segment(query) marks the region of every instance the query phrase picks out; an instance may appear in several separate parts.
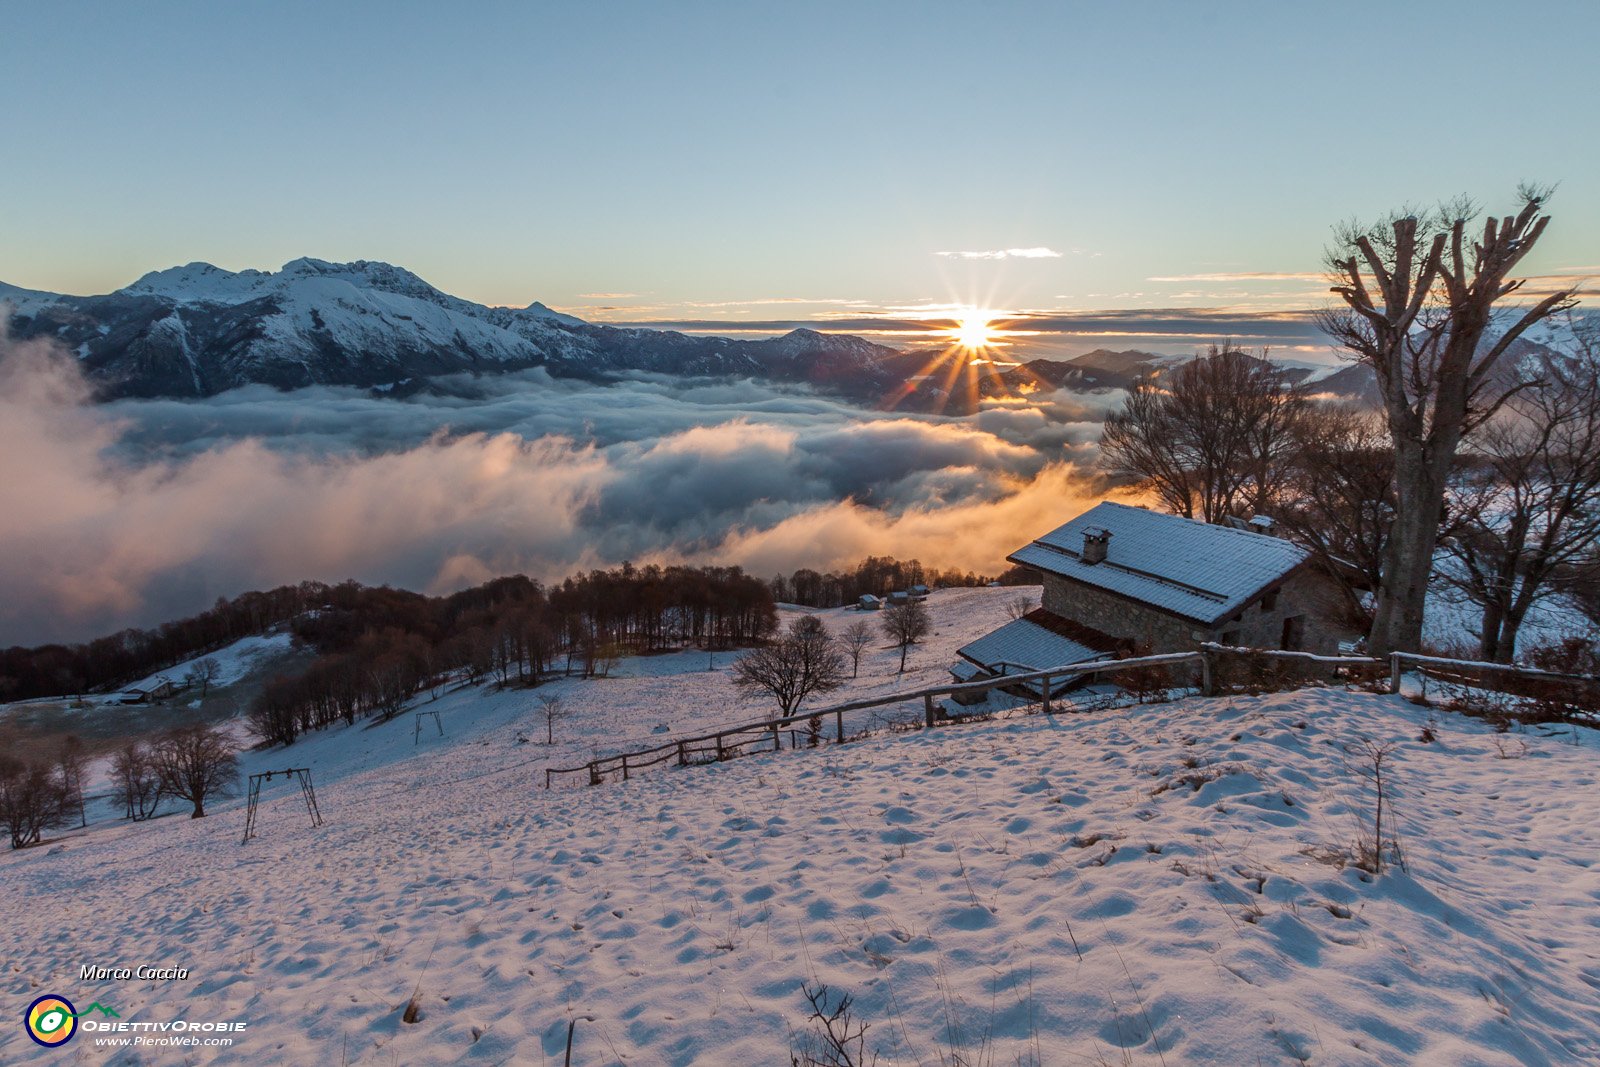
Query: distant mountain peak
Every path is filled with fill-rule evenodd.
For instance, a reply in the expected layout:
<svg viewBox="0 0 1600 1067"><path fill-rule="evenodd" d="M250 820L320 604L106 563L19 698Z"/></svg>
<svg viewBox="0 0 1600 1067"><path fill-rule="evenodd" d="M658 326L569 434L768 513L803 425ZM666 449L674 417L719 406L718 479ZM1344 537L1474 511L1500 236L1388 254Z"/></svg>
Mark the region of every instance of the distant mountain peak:
<svg viewBox="0 0 1600 1067"><path fill-rule="evenodd" d="M409 270L381 261L337 262L302 256L273 271L233 271L200 261L152 272L112 294L83 297L31 292L0 284L0 298L11 308L10 325L16 337L47 337L73 351L102 396L203 396L255 382L290 389L319 383L387 388L397 382L545 366L554 374L581 376L636 370L682 375L736 375L811 383L855 395L879 395L892 381L895 350L849 335L801 329L771 340L746 340L590 324L535 301L523 308L491 307L446 294Z"/></svg>

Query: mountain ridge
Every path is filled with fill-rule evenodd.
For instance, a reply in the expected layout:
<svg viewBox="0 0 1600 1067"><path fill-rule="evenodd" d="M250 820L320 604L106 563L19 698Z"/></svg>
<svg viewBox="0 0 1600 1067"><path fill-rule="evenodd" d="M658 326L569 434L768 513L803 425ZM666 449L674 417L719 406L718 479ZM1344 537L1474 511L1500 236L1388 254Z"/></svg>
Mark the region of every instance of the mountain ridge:
<svg viewBox="0 0 1600 1067"><path fill-rule="evenodd" d="M342 264L303 256L274 271L231 271L200 261L147 273L123 288L97 297L46 293L0 283L0 300L10 305L10 334L17 339L49 337L74 352L99 397L207 396L252 383L287 389L320 384L376 388L446 374L508 371L544 366L557 376L587 377L626 371L705 375L738 374L821 385L854 395L876 394L895 378L889 362L899 351L856 337L803 329L769 340L744 340L590 323L535 301L521 308L487 306L447 294L404 267L363 259Z"/></svg>

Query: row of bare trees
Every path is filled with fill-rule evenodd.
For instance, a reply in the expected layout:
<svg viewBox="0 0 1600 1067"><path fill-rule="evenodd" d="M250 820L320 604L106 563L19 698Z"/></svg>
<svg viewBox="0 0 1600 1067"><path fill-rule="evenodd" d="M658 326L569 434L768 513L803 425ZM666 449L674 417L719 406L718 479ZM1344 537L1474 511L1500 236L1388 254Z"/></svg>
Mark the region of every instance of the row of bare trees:
<svg viewBox="0 0 1600 1067"><path fill-rule="evenodd" d="M268 744L290 744L306 732L367 717L392 718L417 692L432 688L435 696L450 679L534 684L555 670L590 677L606 675L624 653L690 645L710 648L733 647L761 642L776 626L776 609L768 584L733 567L624 566L591 571L550 587L518 574L438 599L392 589L369 589L340 607L329 607L294 622L295 635L321 653L306 670L269 682L252 705L248 718L255 733Z"/></svg>
<svg viewBox="0 0 1600 1067"><path fill-rule="evenodd" d="M1376 410L1322 401L1265 358L1228 345L1133 387L1123 409L1106 420L1102 460L1113 472L1143 485L1170 511L1209 522L1269 512L1345 580L1352 614L1363 612L1363 588L1377 592L1367 623L1372 653L1420 648L1425 597L1431 584L1447 583L1480 610L1480 655L1501 662L1513 658L1519 629L1536 602L1561 590L1594 561L1600 533L1600 353L1580 327L1556 349L1527 343L1529 329L1574 306L1573 289L1557 286L1510 307L1502 302L1526 289L1510 275L1545 232L1547 190L1528 187L1516 214L1485 220L1475 241L1467 232L1478 212L1462 200L1426 214L1401 213L1370 227L1344 226L1327 257L1333 285L1344 306L1322 313L1321 325L1352 359L1372 370L1381 402Z"/></svg>
<svg viewBox="0 0 1600 1067"><path fill-rule="evenodd" d="M311 609L343 600L345 588L306 581L297 585L244 593L231 599L219 599L211 609L149 629L129 629L79 644L0 648L0 700L80 693L142 678L288 621Z"/></svg>
<svg viewBox="0 0 1600 1067"><path fill-rule="evenodd" d="M230 739L221 730L202 724L174 729L149 742L131 741L113 754L111 768L115 796L124 803L125 817L136 820L152 817L164 799L175 798L191 804L191 817L203 817L207 801L232 794L238 778L237 759ZM78 738L68 735L50 759L26 759L0 754L0 826L6 827L13 850L40 843L46 831L74 824L87 825L83 780L89 752Z"/></svg>
<svg viewBox="0 0 1600 1067"><path fill-rule="evenodd" d="M775 600L815 608L831 608L855 603L862 595L886 596L893 591L908 590L917 584L932 587L973 587L985 585L990 579L970 571L942 570L926 567L916 559L905 561L891 557L869 556L851 568L825 572L809 568L798 569L788 576L778 575L769 582Z"/></svg>

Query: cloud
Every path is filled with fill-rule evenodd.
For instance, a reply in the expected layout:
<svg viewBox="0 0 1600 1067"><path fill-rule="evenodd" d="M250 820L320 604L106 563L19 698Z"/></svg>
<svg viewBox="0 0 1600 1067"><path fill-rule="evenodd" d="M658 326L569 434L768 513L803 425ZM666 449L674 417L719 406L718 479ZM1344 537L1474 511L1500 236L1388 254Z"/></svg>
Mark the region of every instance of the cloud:
<svg viewBox="0 0 1600 1067"><path fill-rule="evenodd" d="M1292 280L1321 282L1326 280L1326 272L1223 272L1221 273L1202 273L1148 277L1147 281L1158 282L1175 282L1180 283L1230 281L1236 282Z"/></svg>
<svg viewBox="0 0 1600 1067"><path fill-rule="evenodd" d="M1061 258L1063 253L1039 245L1038 247L1015 248L979 251L938 251L933 254L943 257L976 260L1002 260L1010 258L1036 259L1041 258Z"/></svg>
<svg viewBox="0 0 1600 1067"><path fill-rule="evenodd" d="M931 565L995 572L1026 531L1058 523L1098 490L1091 466L1096 413L1064 395L1032 398L1028 407L990 407L971 420L865 411L803 389L738 380L685 380L643 375L608 384L555 380L539 370L495 377L447 379L414 398L381 400L356 389L238 390L204 401L151 400L91 405L74 360L40 343L10 344L0 337L0 644L81 639L190 614L226 595L306 579L381 582L438 593L518 570L545 579L626 560L738 563L759 574L848 563L868 553L918 556Z"/></svg>

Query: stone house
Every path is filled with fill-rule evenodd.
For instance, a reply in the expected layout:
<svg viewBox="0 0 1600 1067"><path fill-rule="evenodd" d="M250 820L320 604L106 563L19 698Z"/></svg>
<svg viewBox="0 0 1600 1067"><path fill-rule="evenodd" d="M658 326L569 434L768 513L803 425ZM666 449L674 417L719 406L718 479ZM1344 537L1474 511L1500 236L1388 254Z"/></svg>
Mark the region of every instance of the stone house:
<svg viewBox="0 0 1600 1067"><path fill-rule="evenodd" d="M1010 673L1139 652L1146 654L1191 651L1204 642L1335 654L1360 633L1346 621L1346 600L1341 586L1305 548L1270 533L1271 523L1263 518L1235 525L1215 525L1113 502L1104 502L1010 554L1009 561L1041 572L1044 586L1042 608L962 648L952 673L959 679Z"/></svg>

